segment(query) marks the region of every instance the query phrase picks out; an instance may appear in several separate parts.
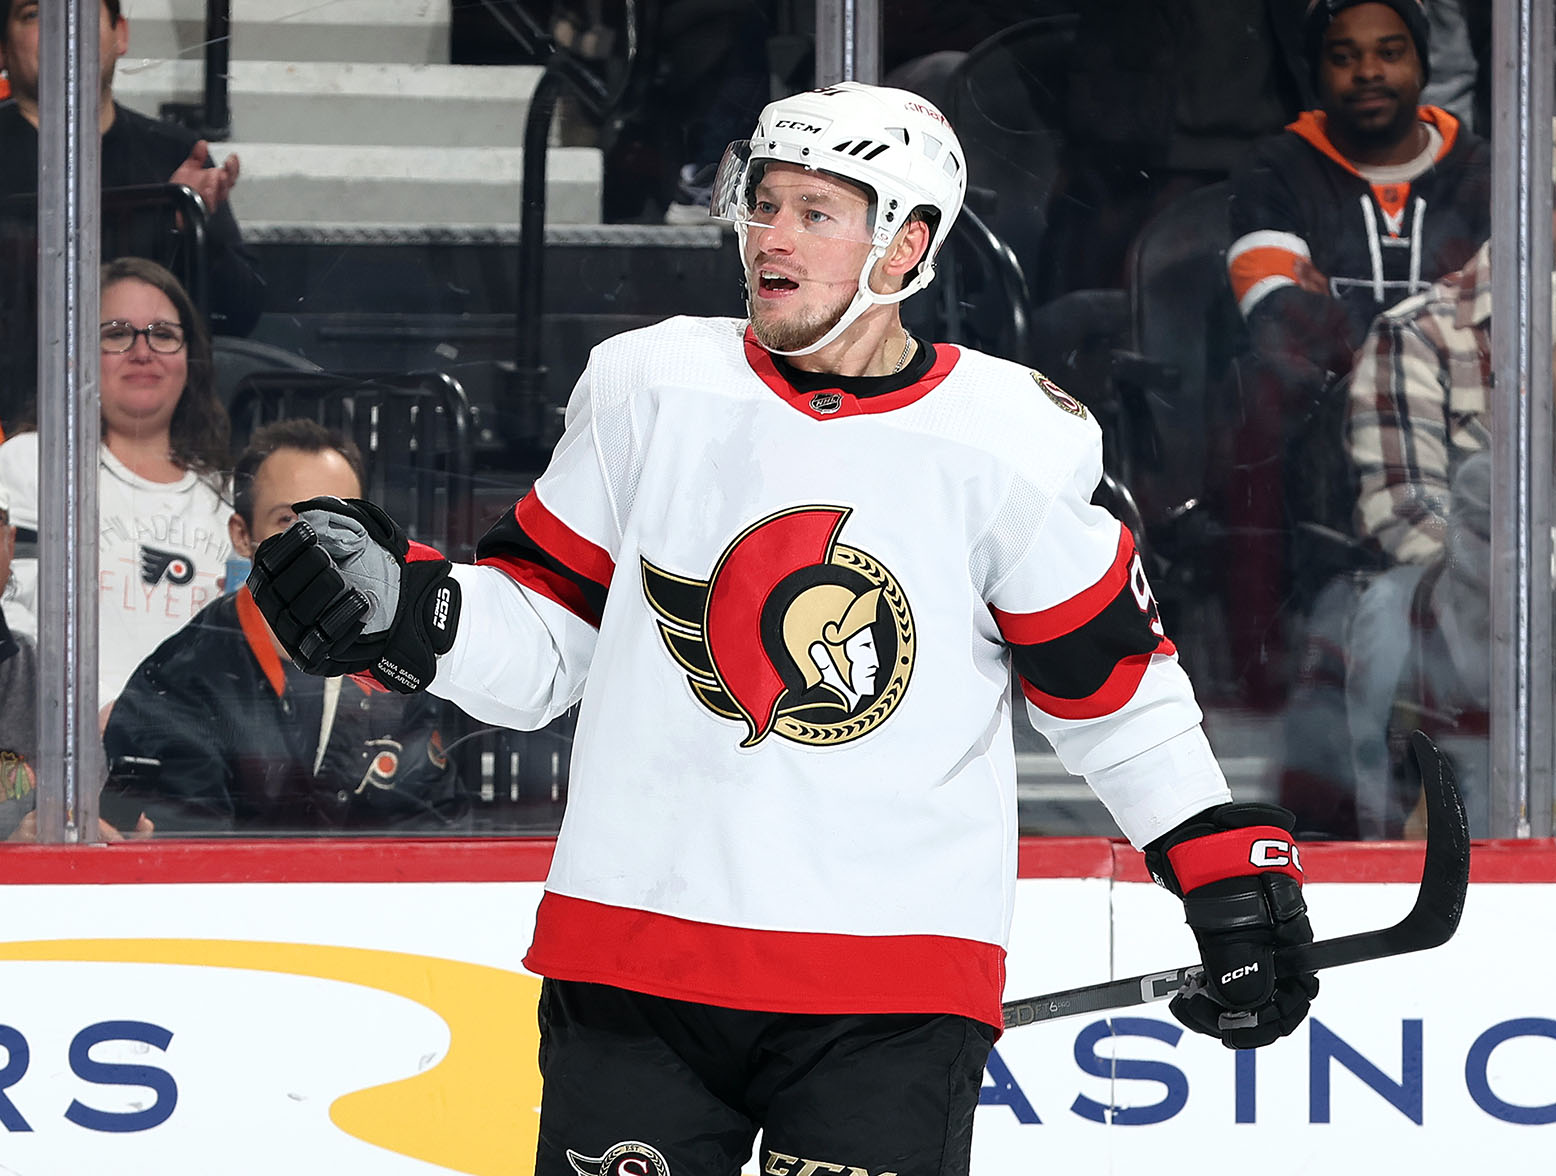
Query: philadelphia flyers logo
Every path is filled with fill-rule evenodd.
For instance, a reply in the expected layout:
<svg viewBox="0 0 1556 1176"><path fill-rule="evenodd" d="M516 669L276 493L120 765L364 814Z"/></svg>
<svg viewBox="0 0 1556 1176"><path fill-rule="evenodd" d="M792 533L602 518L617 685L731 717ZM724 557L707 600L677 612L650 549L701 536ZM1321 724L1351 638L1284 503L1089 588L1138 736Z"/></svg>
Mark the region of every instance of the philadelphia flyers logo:
<svg viewBox="0 0 1556 1176"><path fill-rule="evenodd" d="M601 1157L587 1157L569 1148L566 1155L578 1176L670 1176L670 1168L663 1156L652 1146L636 1141L624 1141L611 1146Z"/></svg>
<svg viewBox="0 0 1556 1176"><path fill-rule="evenodd" d="M753 747L771 734L805 745L830 746L860 738L887 719L905 695L915 656L915 631L909 604L895 577L873 556L837 541L852 510L844 507L810 505L780 511L749 526L723 551L707 581L668 571L641 560L644 599L656 614L665 649L685 672L694 697L714 715L746 725L742 747Z"/></svg>
<svg viewBox="0 0 1556 1176"><path fill-rule="evenodd" d="M363 794L369 787L385 790L393 789L403 750L401 743L389 738L368 740L363 748L368 758L366 770L356 791L357 796Z"/></svg>
<svg viewBox="0 0 1556 1176"><path fill-rule="evenodd" d="M195 571L193 563L186 557L174 552L142 545L140 549L142 580L149 585L156 585L164 579L175 585L183 585L192 581Z"/></svg>

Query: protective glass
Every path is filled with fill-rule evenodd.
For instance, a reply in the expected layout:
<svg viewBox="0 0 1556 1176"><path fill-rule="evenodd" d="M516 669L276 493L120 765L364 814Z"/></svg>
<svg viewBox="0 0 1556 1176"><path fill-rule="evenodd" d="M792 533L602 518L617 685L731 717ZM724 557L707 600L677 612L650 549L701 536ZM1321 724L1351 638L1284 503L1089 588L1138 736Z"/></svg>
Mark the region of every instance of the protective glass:
<svg viewBox="0 0 1556 1176"><path fill-rule="evenodd" d="M115 320L100 324L100 348L103 354L121 354L130 351L134 346L138 336L144 335L151 351L163 354L172 354L181 351L185 344L184 330L180 324L162 321L153 322L141 329L128 322Z"/></svg>
<svg viewBox="0 0 1556 1176"><path fill-rule="evenodd" d="M770 160L760 158L753 160L751 141L735 141L728 146L716 172L710 204L710 217L748 228L780 228L814 237L868 244L872 241L873 203L861 214L856 204L842 202L833 194L832 183L818 184L814 191L787 186L783 202L776 201L776 191L759 189L763 172ZM820 177L831 177L831 173L818 169L805 169Z"/></svg>

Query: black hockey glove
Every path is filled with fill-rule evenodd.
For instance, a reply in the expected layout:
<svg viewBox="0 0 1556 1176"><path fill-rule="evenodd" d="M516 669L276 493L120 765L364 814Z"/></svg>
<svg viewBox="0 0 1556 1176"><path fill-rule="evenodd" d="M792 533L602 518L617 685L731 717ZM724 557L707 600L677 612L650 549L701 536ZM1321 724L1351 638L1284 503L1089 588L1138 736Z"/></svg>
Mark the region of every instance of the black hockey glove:
<svg viewBox="0 0 1556 1176"><path fill-rule="evenodd" d="M451 649L459 618L461 598L459 584L449 576L450 562L434 549L408 540L404 532L376 505L360 499L343 500L325 496L295 504L299 519L283 534L266 539L256 551L248 586L263 615L295 663L308 673L330 676L368 672L382 684L402 694L423 689L435 675L437 657Z"/></svg>
<svg viewBox="0 0 1556 1176"><path fill-rule="evenodd" d="M1277 805L1232 803L1207 811L1146 847L1146 862L1156 881L1183 899L1187 922L1195 933L1205 971L1206 991L1174 997L1169 1008L1187 1028L1219 1038L1230 1048L1256 1048L1291 1033L1304 1019L1319 988L1317 976L1311 973L1275 979L1274 956L1276 948L1312 941L1297 847L1291 835L1294 815Z"/></svg>

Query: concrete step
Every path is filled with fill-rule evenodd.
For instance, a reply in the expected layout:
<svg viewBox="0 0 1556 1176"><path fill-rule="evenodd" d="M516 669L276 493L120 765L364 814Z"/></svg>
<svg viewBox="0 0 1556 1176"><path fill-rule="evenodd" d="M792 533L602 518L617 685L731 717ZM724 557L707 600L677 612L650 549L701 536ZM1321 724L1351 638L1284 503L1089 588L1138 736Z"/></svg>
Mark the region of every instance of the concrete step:
<svg viewBox="0 0 1556 1176"><path fill-rule="evenodd" d="M234 61L228 87L234 137L258 142L281 143L412 145L459 147L521 147L529 98L543 71L536 66L473 66L271 61ZM196 103L203 100L203 63L192 59L120 64L115 83L115 95L129 107L154 115L166 101Z"/></svg>
<svg viewBox="0 0 1556 1176"><path fill-rule="evenodd" d="M243 170L233 196L233 208L241 223L370 225L497 226L518 224L523 152L519 148L351 146L240 141L221 145L218 155L237 154ZM554 148L547 154L547 224L596 224L600 221L603 171L601 153L591 148Z"/></svg>
<svg viewBox="0 0 1556 1176"><path fill-rule="evenodd" d="M232 60L253 60L448 63L451 0L231 0ZM205 0L124 0L123 9L130 22L130 55L134 58L204 58Z"/></svg>

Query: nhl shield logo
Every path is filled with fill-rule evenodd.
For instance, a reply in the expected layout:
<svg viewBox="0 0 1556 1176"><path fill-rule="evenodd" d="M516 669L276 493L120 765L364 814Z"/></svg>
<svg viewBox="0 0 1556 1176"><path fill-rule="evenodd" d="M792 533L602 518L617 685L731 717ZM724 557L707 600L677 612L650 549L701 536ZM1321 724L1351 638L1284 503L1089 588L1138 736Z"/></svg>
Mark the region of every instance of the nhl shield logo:
<svg viewBox="0 0 1556 1176"><path fill-rule="evenodd" d="M772 733L798 744L827 747L858 739L888 719L904 696L913 667L916 637L909 603L894 576L875 557L837 541L852 510L844 507L813 505L781 511L752 524L725 549L707 581L675 573L641 560L644 597L656 615L666 649L685 673L694 697L715 716L744 723L748 731L740 746L753 747Z"/></svg>
<svg viewBox="0 0 1556 1176"><path fill-rule="evenodd" d="M843 401L842 394L831 392L829 393L818 393L812 396L810 402L811 410L819 414L829 415L835 413L841 408Z"/></svg>

